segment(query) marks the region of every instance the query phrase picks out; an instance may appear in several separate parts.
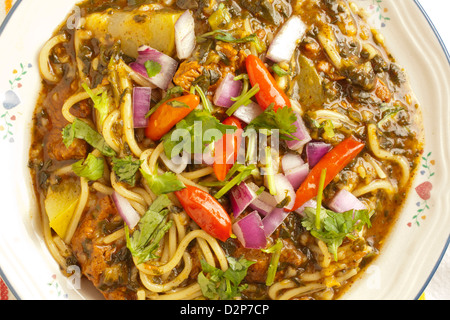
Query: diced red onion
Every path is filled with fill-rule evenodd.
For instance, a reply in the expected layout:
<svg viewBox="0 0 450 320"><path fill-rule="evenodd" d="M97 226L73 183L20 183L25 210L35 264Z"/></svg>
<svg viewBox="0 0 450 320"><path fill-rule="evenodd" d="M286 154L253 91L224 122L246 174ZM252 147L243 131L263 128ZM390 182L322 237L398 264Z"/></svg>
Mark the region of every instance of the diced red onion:
<svg viewBox="0 0 450 320"><path fill-rule="evenodd" d="M274 196L272 196L269 192L265 191L264 191L250 204L250 208L251 208L258 211L262 216L266 216L277 206L277 202Z"/></svg>
<svg viewBox="0 0 450 320"><path fill-rule="evenodd" d="M257 197L256 193L243 181L241 184L233 188L230 195L231 204L235 218L239 217L239 216Z"/></svg>
<svg viewBox="0 0 450 320"><path fill-rule="evenodd" d="M190 161L190 156L187 152L183 152L182 156L177 155L169 159L164 152L160 154L161 159L168 169L177 174L180 174L185 171L186 168Z"/></svg>
<svg viewBox="0 0 450 320"><path fill-rule="evenodd" d="M139 214L137 212L132 206L128 200L115 191L113 192L112 198L120 215L130 229L134 229L139 222L141 218Z"/></svg>
<svg viewBox="0 0 450 320"><path fill-rule="evenodd" d="M285 175L295 190L297 190L300 186L305 180L309 173L309 164L306 163L299 167L296 167L285 171Z"/></svg>
<svg viewBox="0 0 450 320"><path fill-rule="evenodd" d="M290 170L296 168L303 166L305 163L299 154L290 153L286 153L283 157L281 161L283 172L285 172L285 173Z"/></svg>
<svg viewBox="0 0 450 320"><path fill-rule="evenodd" d="M366 206L355 196L350 192L344 189L338 192L328 205L328 208L338 213L342 213L353 210L367 210Z"/></svg>
<svg viewBox="0 0 450 320"><path fill-rule="evenodd" d="M194 50L196 45L195 22L191 12L187 9L180 17L177 21L175 25L175 40L178 58L181 60L189 58Z"/></svg>
<svg viewBox="0 0 450 320"><path fill-rule="evenodd" d="M237 238L245 248L250 249L265 249L267 242L263 224L260 216L256 210L233 224L232 229Z"/></svg>
<svg viewBox="0 0 450 320"><path fill-rule="evenodd" d="M136 62L130 64L130 67L136 72L140 74L149 80L152 84L161 89L167 90L177 70L178 66L178 62L172 58L148 46L141 46L138 50L138 57ZM161 65L161 70L158 74L153 77L149 78L144 64L148 61L152 61L156 62Z"/></svg>
<svg viewBox="0 0 450 320"><path fill-rule="evenodd" d="M133 108L134 124L134 128L146 128L148 124L148 120L146 116L150 109L151 99L151 95L152 89L148 87L133 87Z"/></svg>
<svg viewBox="0 0 450 320"><path fill-rule="evenodd" d="M288 196L290 201L284 207L284 208L289 210L293 208L295 201L296 197L296 193L292 185L288 179L285 175L280 173L281 174L278 174L274 175L274 182L277 194L275 195L274 196L278 204L280 203L287 198Z"/></svg>
<svg viewBox="0 0 450 320"><path fill-rule="evenodd" d="M308 131L302 118L299 114L295 114L297 115L297 120L294 124L298 130L292 135L294 136L299 140L286 141L288 147L292 150L299 150L312 140L312 139Z"/></svg>
<svg viewBox="0 0 450 320"><path fill-rule="evenodd" d="M250 205L249 207L253 209L259 211L260 215L265 216L269 214L277 205L278 204L274 196L273 196L268 192L264 190L257 197ZM249 181L248 186L256 193L259 189L259 187L254 183Z"/></svg>
<svg viewBox="0 0 450 320"><path fill-rule="evenodd" d="M229 72L219 85L215 93L213 100L214 104L218 106L226 108L230 108L235 102L230 98L237 98L241 93L243 85L241 80L234 80L235 76Z"/></svg>
<svg viewBox="0 0 450 320"><path fill-rule="evenodd" d="M262 219L262 223L264 227L265 236L268 237L272 235L275 231L283 222L287 217L290 214L283 208L275 208L272 212Z"/></svg>
<svg viewBox="0 0 450 320"><path fill-rule="evenodd" d="M308 162L311 168L312 168L332 149L331 145L324 142L309 142L306 148L306 151Z"/></svg>
<svg viewBox="0 0 450 320"><path fill-rule="evenodd" d="M288 20L287 20L275 37L269 48L267 54L267 58L275 62L290 61L293 55L296 48L299 44L302 39L305 35L307 30L307 26L303 22L299 16L293 16Z"/></svg>
<svg viewBox="0 0 450 320"><path fill-rule="evenodd" d="M247 105L243 105L236 110L233 115L235 117L248 124L252 121L257 117L263 113L263 109L256 103L252 101Z"/></svg>

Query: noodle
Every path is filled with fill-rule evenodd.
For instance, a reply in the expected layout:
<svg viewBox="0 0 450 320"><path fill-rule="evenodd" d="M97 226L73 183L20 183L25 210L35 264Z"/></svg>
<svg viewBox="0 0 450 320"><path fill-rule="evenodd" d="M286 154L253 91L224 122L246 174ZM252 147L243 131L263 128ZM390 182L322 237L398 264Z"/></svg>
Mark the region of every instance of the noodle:
<svg viewBox="0 0 450 320"><path fill-rule="evenodd" d="M87 179L83 178L80 178L81 192L79 201L71 221L68 228L64 241L66 242L64 243L70 243L73 236L80 220L88 199L89 195L89 188Z"/></svg>
<svg viewBox="0 0 450 320"><path fill-rule="evenodd" d="M133 118L132 97L132 85L127 73L123 66L124 65L123 61L119 61L118 71L122 93L121 106L120 108L121 112L121 116L123 123L123 128L125 136L125 139L134 155L139 158L141 156L142 152L135 139L134 132Z"/></svg>
<svg viewBox="0 0 450 320"><path fill-rule="evenodd" d="M41 74L45 80L52 82L59 82L59 77L53 73L55 72L51 68L51 64L49 60L52 49L59 44L68 41L68 40L65 34L59 34L48 41L40 51L39 60L39 66Z"/></svg>
<svg viewBox="0 0 450 320"><path fill-rule="evenodd" d="M168 263L160 266L144 264L138 266L140 271L150 275L160 275L169 272L176 267L176 266L181 260L185 250L191 241L197 238L202 238L208 242L216 256L220 264L220 268L225 272L228 268L228 263L222 249L217 242L217 240L212 237L202 230L195 230L186 235L179 244L176 253Z"/></svg>
<svg viewBox="0 0 450 320"><path fill-rule="evenodd" d="M389 193L387 194L392 194L396 191L395 189L389 181L385 180L377 180L372 182L368 185L357 189L352 192L356 197L362 196L362 195L376 191L382 189Z"/></svg>
<svg viewBox="0 0 450 320"><path fill-rule="evenodd" d="M120 117L120 111L118 110L114 110L105 120L103 124L103 128L102 132L106 142L116 153L120 153L120 140L119 140L114 136L113 127L118 121Z"/></svg>
<svg viewBox="0 0 450 320"><path fill-rule="evenodd" d="M379 142L377 136L377 127L373 124L368 124L368 139L370 147L372 151L377 158L385 160L389 160L397 163L400 167L402 171L402 177L400 181L400 186L403 187L408 183L410 176L410 167L406 159L401 156L395 155L380 148Z"/></svg>
<svg viewBox="0 0 450 320"><path fill-rule="evenodd" d="M69 123L73 123L75 119L75 117L70 113L70 109L76 104L80 102L89 98L90 98L90 95L86 92L81 92L74 95L68 99L65 103L62 108L62 112L65 118ZM93 90L92 91L94 95L97 95L107 89L104 87L100 87L99 85L99 87Z"/></svg>
<svg viewBox="0 0 450 320"><path fill-rule="evenodd" d="M83 46L82 45L82 41L90 39L92 36L92 32L87 30L76 29L74 39L74 46L76 55L75 56L77 63L77 67L79 76L81 80L81 83L86 83L89 87L91 86L91 82L88 76L85 74L84 69L84 64L81 58L83 56L80 51Z"/></svg>

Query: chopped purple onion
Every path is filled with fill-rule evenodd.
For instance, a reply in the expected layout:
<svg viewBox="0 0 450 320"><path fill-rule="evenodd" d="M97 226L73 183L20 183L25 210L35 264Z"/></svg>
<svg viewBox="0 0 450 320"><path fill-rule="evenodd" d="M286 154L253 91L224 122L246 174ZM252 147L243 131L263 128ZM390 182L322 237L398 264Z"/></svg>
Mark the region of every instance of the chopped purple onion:
<svg viewBox="0 0 450 320"><path fill-rule="evenodd" d="M308 162L311 168L312 168L332 149L331 145L324 142L309 142L306 148L306 151Z"/></svg>
<svg viewBox="0 0 450 320"><path fill-rule="evenodd" d="M213 101L215 105L226 108L230 108L235 102L230 98L237 98L241 93L243 85L241 80L234 80L235 76L229 72L219 85L216 91Z"/></svg>
<svg viewBox="0 0 450 320"><path fill-rule="evenodd" d="M267 242L263 224L260 216L257 211L254 211L232 225L232 229L237 238L245 248L252 249L265 249Z"/></svg>
<svg viewBox="0 0 450 320"><path fill-rule="evenodd" d="M151 99L151 95L152 89L148 87L134 87L133 90L133 108L134 124L134 128L146 128L148 124L148 120L146 116L150 109Z"/></svg>

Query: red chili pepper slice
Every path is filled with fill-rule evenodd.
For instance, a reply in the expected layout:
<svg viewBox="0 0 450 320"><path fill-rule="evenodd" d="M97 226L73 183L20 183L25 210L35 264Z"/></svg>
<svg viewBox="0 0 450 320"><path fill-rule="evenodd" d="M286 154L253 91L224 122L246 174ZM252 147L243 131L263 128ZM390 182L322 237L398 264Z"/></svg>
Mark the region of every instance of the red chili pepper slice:
<svg viewBox="0 0 450 320"><path fill-rule="evenodd" d="M365 145L364 143L351 136L340 143L321 159L319 163L313 167L311 171L296 193L296 198L294 206L291 211L295 211L307 202L317 196L322 171L326 168L327 169L324 188L355 158L364 149Z"/></svg>
<svg viewBox="0 0 450 320"><path fill-rule="evenodd" d="M210 235L224 242L232 235L232 225L230 216L228 214L218 201L208 193L200 189L193 186L186 186L186 188L180 191L174 192L186 212L199 226L202 229Z"/></svg>
<svg viewBox="0 0 450 320"><path fill-rule="evenodd" d="M232 134L225 134L222 139L216 142L215 147L215 159L213 167L216 176L219 181L224 181L229 171L233 166L237 159L239 150L242 140L242 126L240 122L237 118L233 117L229 117L223 121L223 124L237 127L236 133Z"/></svg>
<svg viewBox="0 0 450 320"><path fill-rule="evenodd" d="M260 91L255 96L258 103L265 111L271 104L274 104L274 111L276 111L280 108L284 108L286 106L291 107L291 103L285 92L279 87L271 73L257 56L253 55L249 55L246 59L246 67L250 82L252 86L259 85Z"/></svg>
<svg viewBox="0 0 450 320"><path fill-rule="evenodd" d="M171 99L162 104L151 116L145 132L146 137L154 141L158 141L167 133L179 122L195 109L200 104L200 98L192 94L187 95ZM184 106L179 107L172 106L176 102L183 104Z"/></svg>

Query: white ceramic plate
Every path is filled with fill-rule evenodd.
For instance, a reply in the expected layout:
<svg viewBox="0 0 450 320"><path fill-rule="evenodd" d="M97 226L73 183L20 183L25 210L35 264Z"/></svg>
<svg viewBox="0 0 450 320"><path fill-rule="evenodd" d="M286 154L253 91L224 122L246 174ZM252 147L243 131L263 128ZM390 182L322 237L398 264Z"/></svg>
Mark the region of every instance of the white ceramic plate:
<svg viewBox="0 0 450 320"><path fill-rule="evenodd" d="M372 26L381 29L392 53L409 74L411 85L423 109L426 135L426 145L420 170L403 211L380 256L364 275L343 298L349 299L414 299L418 298L435 271L449 242L450 208L450 190L447 183L449 173L448 160L450 156L450 104L450 68L448 55L432 25L417 2L410 0L357 0L358 4L370 13ZM76 0L18 0L0 28L0 118L0 181L1 197L0 224L0 273L18 299L30 300L45 299L94 299L100 296L87 281L78 284L77 277L67 280L61 273L44 244L39 223L38 207L31 186L31 181L27 165L33 112L40 88L40 79L37 60L38 51L60 23L69 15Z"/></svg>

